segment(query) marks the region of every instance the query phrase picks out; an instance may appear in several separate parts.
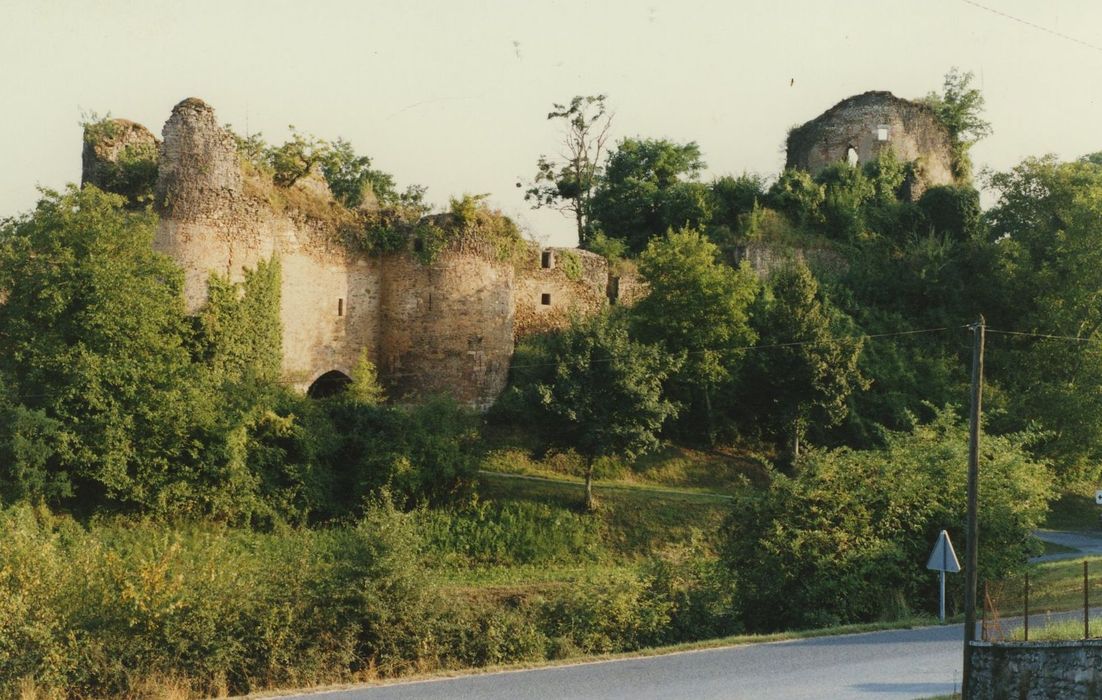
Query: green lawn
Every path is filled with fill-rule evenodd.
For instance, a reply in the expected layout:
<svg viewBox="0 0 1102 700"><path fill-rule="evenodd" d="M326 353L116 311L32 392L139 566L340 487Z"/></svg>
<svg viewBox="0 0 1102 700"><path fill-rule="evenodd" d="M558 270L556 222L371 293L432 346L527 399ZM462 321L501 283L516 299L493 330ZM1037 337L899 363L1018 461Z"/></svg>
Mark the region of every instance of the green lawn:
<svg viewBox="0 0 1102 700"><path fill-rule="evenodd" d="M695 539L713 541L731 506L731 500L712 494L666 488L661 490L641 486L627 486L617 483L596 482L594 492L599 504L598 516L602 523L602 541L611 551L629 558L653 553L665 546L685 544ZM583 506L584 487L580 480L565 478L550 480L517 479L504 474L484 473L480 475L479 496L489 500L532 500L578 512Z"/></svg>

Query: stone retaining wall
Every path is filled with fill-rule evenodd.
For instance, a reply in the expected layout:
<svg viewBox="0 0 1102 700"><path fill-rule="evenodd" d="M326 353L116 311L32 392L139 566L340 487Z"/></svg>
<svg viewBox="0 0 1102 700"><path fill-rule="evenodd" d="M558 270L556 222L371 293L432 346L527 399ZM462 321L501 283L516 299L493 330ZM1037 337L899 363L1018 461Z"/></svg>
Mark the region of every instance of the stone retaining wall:
<svg viewBox="0 0 1102 700"><path fill-rule="evenodd" d="M1024 700L1047 699L1073 700L1084 699L1096 700L1102 697L1102 639L1064 642L1028 642L1008 643L972 642L972 677L968 696L975 700Z"/></svg>

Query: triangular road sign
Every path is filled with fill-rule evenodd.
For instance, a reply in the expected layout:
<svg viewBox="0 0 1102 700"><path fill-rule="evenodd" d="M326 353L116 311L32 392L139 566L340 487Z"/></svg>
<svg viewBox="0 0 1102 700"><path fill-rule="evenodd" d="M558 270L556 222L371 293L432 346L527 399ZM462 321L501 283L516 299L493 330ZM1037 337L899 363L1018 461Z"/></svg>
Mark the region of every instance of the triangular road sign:
<svg viewBox="0 0 1102 700"><path fill-rule="evenodd" d="M961 571L961 567L957 558L948 534L946 530L942 530L930 556L926 568L933 570L945 571L952 573L956 573Z"/></svg>

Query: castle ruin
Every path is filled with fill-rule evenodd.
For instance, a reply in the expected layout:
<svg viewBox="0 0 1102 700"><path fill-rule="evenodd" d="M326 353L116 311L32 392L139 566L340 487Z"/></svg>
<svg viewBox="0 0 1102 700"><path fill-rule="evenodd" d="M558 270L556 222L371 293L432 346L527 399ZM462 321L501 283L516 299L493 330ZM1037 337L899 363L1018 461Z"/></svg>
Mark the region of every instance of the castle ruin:
<svg viewBox="0 0 1102 700"><path fill-rule="evenodd" d="M468 243L450 243L429 263L415 255L419 240L410 240L403 251L378 254L356 251L342 241L331 219L292 207L276 206L266 194L273 186L268 176L245 169L232 134L218 124L213 108L196 97L178 103L164 126L160 141L142 126L119 119L109 138L85 140L83 180L104 187L103 175L126 145L155 145L157 162L155 207L160 217L154 248L174 259L182 267L187 311L196 313L206 301L210 275L216 274L237 282L264 260L280 260L283 380L305 391L347 381L363 352L376 364L381 383L394 400L405 401L436 393L448 393L467 405L486 409L504 388L516 339L564 325L572 313L590 314L616 300L620 288L636 289L630 279L621 285L602 256L576 249L547 248L526 242L522 261L500 261L489 251ZM339 209L321 178L305 178L291 186L295 199L329 210Z"/></svg>
<svg viewBox="0 0 1102 700"><path fill-rule="evenodd" d="M218 124L214 110L200 99L187 98L175 106L158 140L148 129L128 120L111 120L105 133L85 134L82 181L133 197L118 176L118 159L131 148L149 152L155 172L154 206L160 217L154 247L174 259L183 270L186 307L193 314L205 304L212 273L238 283L263 261L280 260L283 380L302 391L321 393L347 382L363 353L376 365L381 383L393 400L404 401L443 392L470 406L486 409L503 390L517 339L564 326L572 314L593 314L611 303L629 303L644 291L641 282L632 275L616 276L603 256L579 249L547 248L526 241L521 260L503 260L471 241L451 241L430 262L417 255L421 241L412 236L399 251L376 253L351 248L340 236L341 215L350 213L335 201L322 177L305 177L288 187L284 196L274 198L272 177L246 166L233 134ZM900 160L914 164L908 195L915 200L926 187L953 183L949 132L928 107L880 91L849 97L788 135L786 167L816 172L838 161L866 162L890 148ZM757 263L768 274L767 259Z"/></svg>
<svg viewBox="0 0 1102 700"><path fill-rule="evenodd" d="M882 152L890 149L900 161L915 163L905 194L914 202L929 187L954 183L950 132L933 111L924 104L899 98L886 91L869 91L843 100L816 118L792 130L788 135L786 168L799 168L814 174L837 162L848 162L852 165L875 161Z"/></svg>

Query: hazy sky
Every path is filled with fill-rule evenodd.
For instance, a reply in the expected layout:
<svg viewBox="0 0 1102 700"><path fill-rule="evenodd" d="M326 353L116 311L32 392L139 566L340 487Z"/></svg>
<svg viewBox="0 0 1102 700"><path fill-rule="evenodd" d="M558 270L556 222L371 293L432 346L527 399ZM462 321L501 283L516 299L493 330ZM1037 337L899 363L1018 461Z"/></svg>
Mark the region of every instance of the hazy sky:
<svg viewBox="0 0 1102 700"><path fill-rule="evenodd" d="M221 121L281 143L288 123L324 138L344 137L400 183L426 184L430 201L439 206L461 192L490 193L490 202L518 220L532 236L560 244L574 243L572 222L556 213L530 211L515 183L530 180L538 154L556 151L557 127L544 119L552 104L579 94L607 93L615 113L613 137L642 136L698 141L708 164L707 177L750 170L773 176L783 165L783 142L788 127L807 121L849 95L877 88L913 99L939 87L950 66L975 72L995 133L973 151L978 165L1005 170L1027 156L1052 152L1069 159L1102 148L1102 4L1096 0L985 0L985 9L968 0L695 2L472 1L217 1L87 0L68 2L0 0L0 218L32 207L38 185L57 187L80 179L81 113L92 110L139 121L159 135L173 105L187 96L201 97L215 108Z"/></svg>

